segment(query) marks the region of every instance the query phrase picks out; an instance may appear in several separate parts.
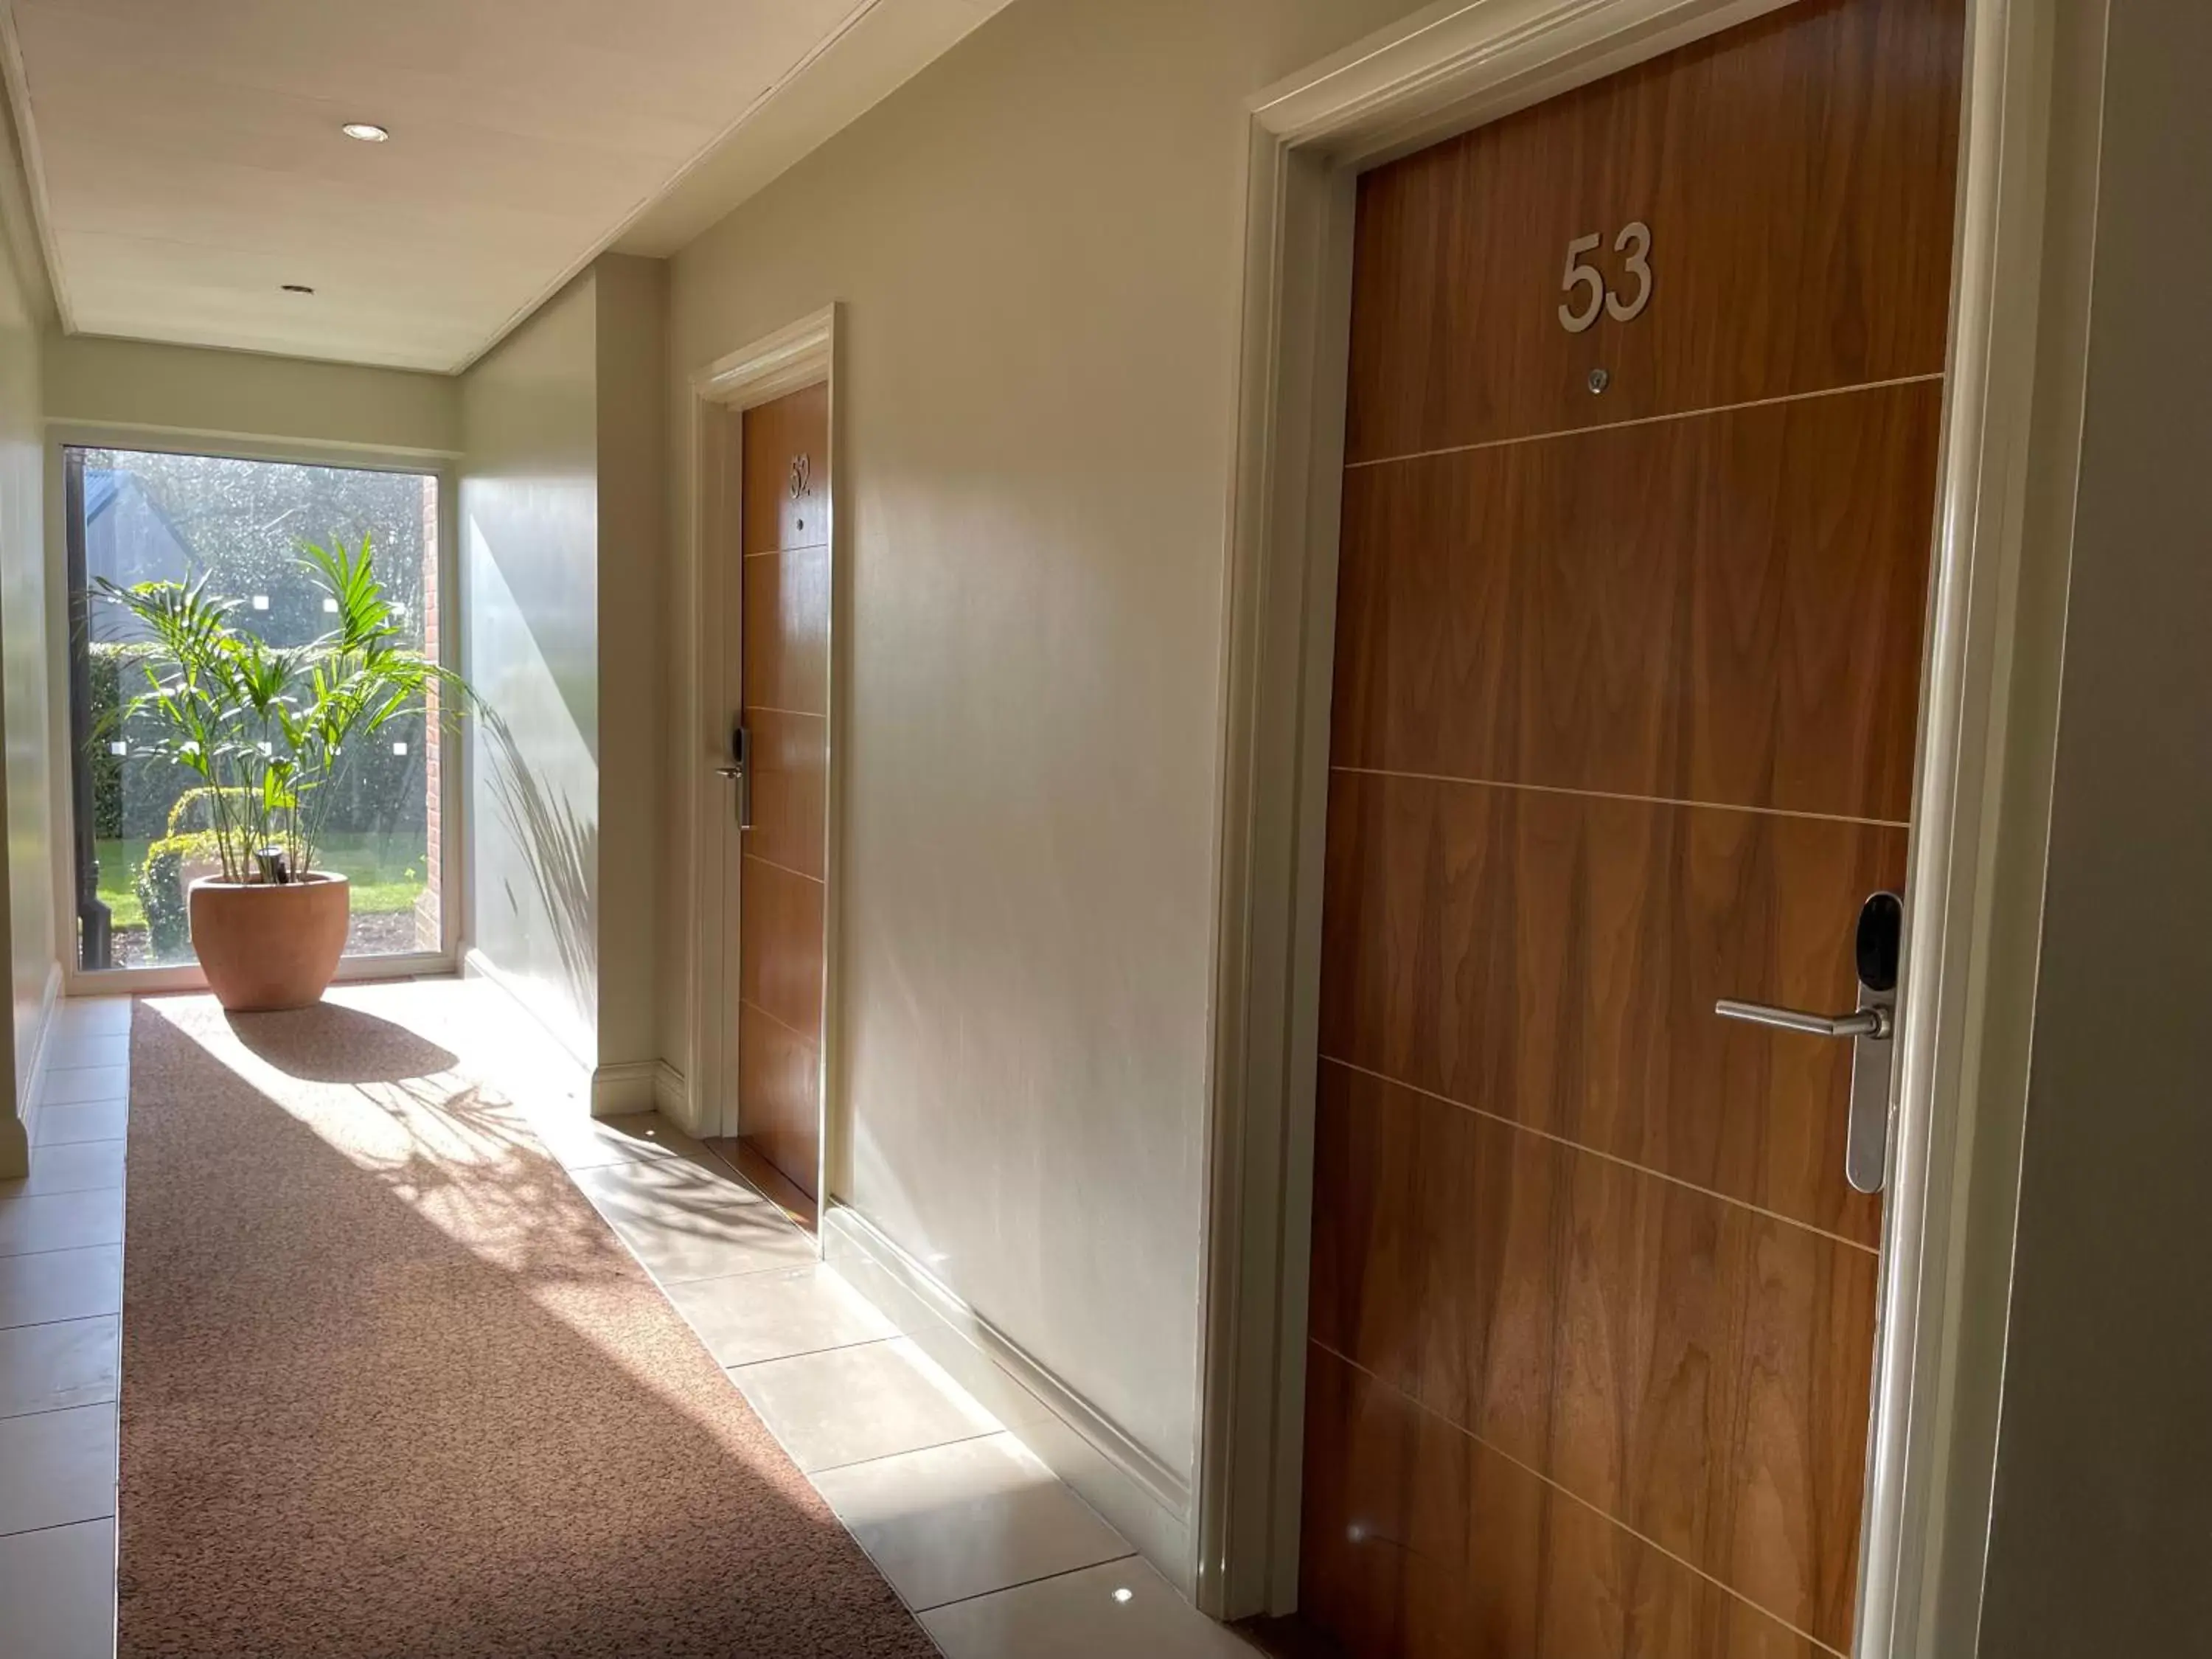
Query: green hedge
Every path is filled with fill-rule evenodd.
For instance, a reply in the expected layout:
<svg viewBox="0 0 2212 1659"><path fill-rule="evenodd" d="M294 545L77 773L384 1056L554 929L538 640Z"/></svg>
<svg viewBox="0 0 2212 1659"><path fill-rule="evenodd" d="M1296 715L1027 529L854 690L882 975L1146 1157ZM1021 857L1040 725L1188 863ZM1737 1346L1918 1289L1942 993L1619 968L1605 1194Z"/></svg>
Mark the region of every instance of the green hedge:
<svg viewBox="0 0 2212 1659"><path fill-rule="evenodd" d="M142 643L93 642L88 649L91 729L97 731L122 700L128 674L130 696L140 690L143 681L136 665L145 659L152 647ZM107 739L95 741L90 756L93 780L94 835L96 839L118 839L125 835L123 786L125 760L109 751Z"/></svg>

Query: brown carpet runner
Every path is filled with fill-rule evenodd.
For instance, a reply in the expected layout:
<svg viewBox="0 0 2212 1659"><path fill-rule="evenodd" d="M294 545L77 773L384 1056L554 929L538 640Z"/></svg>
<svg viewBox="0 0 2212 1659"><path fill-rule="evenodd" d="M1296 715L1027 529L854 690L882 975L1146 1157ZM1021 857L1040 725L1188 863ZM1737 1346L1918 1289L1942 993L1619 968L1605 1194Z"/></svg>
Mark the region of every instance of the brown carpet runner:
<svg viewBox="0 0 2212 1659"><path fill-rule="evenodd" d="M474 988L447 982L355 991L313 1011L228 1018L203 997L138 1004L132 1027L121 1440L119 1653L123 1656L926 1656L935 1649L661 1296L465 1052Z"/></svg>

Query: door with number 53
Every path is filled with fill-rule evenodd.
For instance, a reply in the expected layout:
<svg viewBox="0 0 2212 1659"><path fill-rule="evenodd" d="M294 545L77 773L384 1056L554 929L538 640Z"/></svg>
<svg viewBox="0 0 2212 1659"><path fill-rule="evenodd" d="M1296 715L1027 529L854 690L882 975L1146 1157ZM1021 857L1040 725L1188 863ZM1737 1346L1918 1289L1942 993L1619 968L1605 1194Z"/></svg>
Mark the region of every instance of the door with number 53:
<svg viewBox="0 0 2212 1659"><path fill-rule="evenodd" d="M1964 21L1962 0L1805 0L1365 173L1358 187L1324 865L1301 1559L1301 1609L1352 1655L1558 1659L1819 1658L1851 1650L1880 1249L1889 996L1905 858L1946 350Z"/></svg>

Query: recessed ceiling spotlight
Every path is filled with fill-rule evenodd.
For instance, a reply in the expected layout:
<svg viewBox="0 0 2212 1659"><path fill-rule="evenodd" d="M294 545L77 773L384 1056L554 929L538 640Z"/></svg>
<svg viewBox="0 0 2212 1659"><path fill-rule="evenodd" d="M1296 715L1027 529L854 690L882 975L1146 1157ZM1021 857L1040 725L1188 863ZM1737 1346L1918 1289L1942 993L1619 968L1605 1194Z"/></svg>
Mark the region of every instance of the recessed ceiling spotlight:
<svg viewBox="0 0 2212 1659"><path fill-rule="evenodd" d="M356 140L370 143L380 143L389 139L389 130L380 125L366 122L348 122L342 126L341 131L345 136Z"/></svg>
<svg viewBox="0 0 2212 1659"><path fill-rule="evenodd" d="M294 294L312 295L316 291L313 287L306 284L288 283L281 285L282 291Z"/></svg>

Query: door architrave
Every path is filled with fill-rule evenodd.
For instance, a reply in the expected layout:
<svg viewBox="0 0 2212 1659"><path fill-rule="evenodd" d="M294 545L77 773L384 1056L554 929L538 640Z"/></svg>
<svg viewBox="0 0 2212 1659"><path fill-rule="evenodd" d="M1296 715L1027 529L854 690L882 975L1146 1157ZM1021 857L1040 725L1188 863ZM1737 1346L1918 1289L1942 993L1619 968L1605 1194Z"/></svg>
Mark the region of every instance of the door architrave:
<svg viewBox="0 0 2212 1659"><path fill-rule="evenodd" d="M738 896L726 877L734 863L737 836L727 784L714 769L727 762L726 735L733 714L725 692L741 645L722 626L738 566L730 471L744 411L817 382L828 385L831 535L827 834L820 1134L816 1193L825 1211L832 1192L843 1193L844 1148L836 1085L843 697L846 683L848 497L841 456L836 344L841 308L833 303L699 368L690 374L685 449L691 468L684 493L690 566L684 594L690 606L693 670L684 751L689 763L677 793L689 820L688 1007L686 1066L678 1118L696 1135L737 1134L728 1025L735 992L724 969L723 929L735 930Z"/></svg>
<svg viewBox="0 0 2212 1659"><path fill-rule="evenodd" d="M1250 100L1243 297L1223 660L1194 1580L1200 1607L1224 1619L1296 1607L1326 776L1354 198L1358 173L1772 10L1792 0L1445 0L1279 82ZM1992 937L2034 939L2041 825L2048 822L2049 781L2031 763L2048 749L2057 705L2041 689L2057 636L2017 605L2025 559L2063 561L2064 538L2033 520L2027 504L2053 94L2051 56L2058 0L1969 0L1951 323L1910 857L1907 972L1901 995L1856 1652L1859 1659L1972 1650L1978 1615L2002 1326L1963 1322L1961 1283L2010 1238L2017 1176L1977 1170L1976 1146L2003 1146L2021 1121L2035 976L1992 948ZM2034 831L2001 848L1999 807Z"/></svg>

